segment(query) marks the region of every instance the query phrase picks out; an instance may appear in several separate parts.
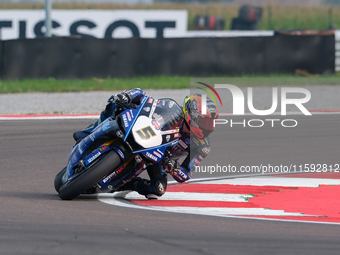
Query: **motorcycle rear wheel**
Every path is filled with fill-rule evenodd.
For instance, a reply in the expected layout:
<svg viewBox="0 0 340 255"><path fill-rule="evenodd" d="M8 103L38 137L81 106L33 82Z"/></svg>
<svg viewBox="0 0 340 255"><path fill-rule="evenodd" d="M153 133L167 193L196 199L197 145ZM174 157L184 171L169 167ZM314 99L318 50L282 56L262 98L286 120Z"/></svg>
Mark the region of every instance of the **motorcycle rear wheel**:
<svg viewBox="0 0 340 255"><path fill-rule="evenodd" d="M110 151L100 159L78 176L66 182L60 187L58 192L59 196L62 200L71 200L79 195L86 190L94 186L107 175L114 171L121 163L121 159L119 155L114 151Z"/></svg>

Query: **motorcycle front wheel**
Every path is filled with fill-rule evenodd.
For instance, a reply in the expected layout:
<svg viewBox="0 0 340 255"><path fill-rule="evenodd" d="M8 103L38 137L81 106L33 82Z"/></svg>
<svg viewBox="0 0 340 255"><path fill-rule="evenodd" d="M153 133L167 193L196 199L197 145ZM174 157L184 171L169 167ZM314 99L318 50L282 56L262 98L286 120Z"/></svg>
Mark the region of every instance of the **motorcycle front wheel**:
<svg viewBox="0 0 340 255"><path fill-rule="evenodd" d="M60 186L58 193L61 199L66 200L71 200L79 195L86 190L94 186L107 175L114 171L122 162L120 156L116 152L112 150L90 166L76 177L69 180Z"/></svg>
<svg viewBox="0 0 340 255"><path fill-rule="evenodd" d="M63 183L62 182L62 178L66 171L66 167L60 171L56 176L54 182L54 186L56 191L59 192L59 190Z"/></svg>

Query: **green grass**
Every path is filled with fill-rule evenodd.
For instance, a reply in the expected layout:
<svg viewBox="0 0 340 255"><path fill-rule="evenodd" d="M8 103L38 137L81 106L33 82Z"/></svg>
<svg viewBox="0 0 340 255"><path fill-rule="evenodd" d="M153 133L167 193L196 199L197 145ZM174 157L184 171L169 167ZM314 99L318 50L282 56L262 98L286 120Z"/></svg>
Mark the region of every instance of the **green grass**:
<svg viewBox="0 0 340 255"><path fill-rule="evenodd" d="M139 77L133 78L100 79L96 78L85 80L66 80L46 79L44 80L28 79L20 81L0 81L0 93L15 93L38 92L67 92L90 91L108 91L130 89L138 87L142 89L181 89L190 88L190 81L192 84L196 81L204 82L210 84L219 83L221 82L235 85L241 87L277 86L291 86L336 85L340 85L340 74L327 76L308 77L283 75L259 76L225 77L201 78L196 78L172 76Z"/></svg>
<svg viewBox="0 0 340 255"><path fill-rule="evenodd" d="M103 79L94 78L87 80L57 80L52 78L48 79L28 79L20 81L0 81L0 93L12 93L35 92L65 92L88 91L108 91L129 89L139 87L143 89L179 89L188 87L190 79L187 77L176 77L158 76L156 77L121 78Z"/></svg>

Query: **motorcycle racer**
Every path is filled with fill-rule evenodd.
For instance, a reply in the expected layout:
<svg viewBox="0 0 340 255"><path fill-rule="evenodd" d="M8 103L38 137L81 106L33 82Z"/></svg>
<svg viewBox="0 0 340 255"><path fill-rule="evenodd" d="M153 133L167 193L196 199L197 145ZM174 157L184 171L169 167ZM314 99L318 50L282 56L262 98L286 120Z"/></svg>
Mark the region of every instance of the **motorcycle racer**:
<svg viewBox="0 0 340 255"><path fill-rule="evenodd" d="M170 174L177 182L181 183L189 180L195 168L210 152L210 144L208 136L214 129L214 119L218 119L218 110L212 100L208 99L206 103L207 109L206 114L202 114L201 109L201 95L187 96L184 100L183 112L176 113L176 116L172 116L172 124L178 126L180 130L179 141L177 145L168 148L168 156L164 157L160 163L147 166L147 170L150 180L145 179L138 177L120 187L119 190L134 190L150 199L156 199L165 193L167 186L167 174ZM120 108L128 105L132 107L141 103L140 100L146 93L137 88L111 96L108 101L104 111L102 111L98 120L81 131L76 132L72 135L76 141L84 138L101 123L106 119L120 113ZM160 99L157 105L160 111L165 111L172 107L173 101L165 100ZM183 159L182 163L178 162ZM157 116L157 109L155 113Z"/></svg>

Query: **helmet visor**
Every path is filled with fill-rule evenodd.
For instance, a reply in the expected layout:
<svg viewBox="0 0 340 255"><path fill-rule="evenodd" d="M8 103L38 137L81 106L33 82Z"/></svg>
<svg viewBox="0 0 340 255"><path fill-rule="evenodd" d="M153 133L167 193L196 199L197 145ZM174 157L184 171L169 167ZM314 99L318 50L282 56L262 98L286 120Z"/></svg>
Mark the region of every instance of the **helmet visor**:
<svg viewBox="0 0 340 255"><path fill-rule="evenodd" d="M197 123L200 128L208 131L208 130L212 132L214 129L214 119L210 118L206 118L202 116L199 116L198 119Z"/></svg>
<svg viewBox="0 0 340 255"><path fill-rule="evenodd" d="M204 137L208 137L213 131L214 130L204 130L203 128L202 132Z"/></svg>

